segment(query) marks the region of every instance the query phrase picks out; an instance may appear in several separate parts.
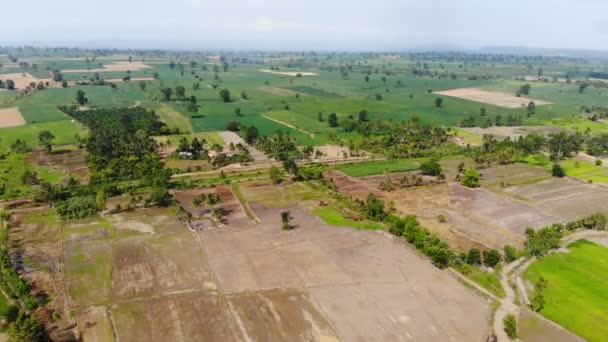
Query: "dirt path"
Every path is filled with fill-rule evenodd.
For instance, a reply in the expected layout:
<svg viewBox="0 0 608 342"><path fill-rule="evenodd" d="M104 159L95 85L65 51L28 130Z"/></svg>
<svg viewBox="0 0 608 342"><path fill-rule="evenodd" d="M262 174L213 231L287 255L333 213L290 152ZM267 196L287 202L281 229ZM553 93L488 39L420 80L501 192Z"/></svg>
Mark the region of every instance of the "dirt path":
<svg viewBox="0 0 608 342"><path fill-rule="evenodd" d="M510 341L510 340L505 331L503 320L508 314L512 314L517 318L519 315L519 307L516 301L515 293L512 287L510 286L508 274L513 270L520 266L521 262L525 259L520 259L503 267L499 276L500 282L505 291L505 298L500 300L500 306L495 313L493 325L494 332L497 337L498 341Z"/></svg>
<svg viewBox="0 0 608 342"><path fill-rule="evenodd" d="M301 132L305 134L310 136L312 139L316 139L315 138L314 134L302 129L296 127L290 124L272 118L266 115L262 115L262 117L263 117L270 120L285 126Z"/></svg>

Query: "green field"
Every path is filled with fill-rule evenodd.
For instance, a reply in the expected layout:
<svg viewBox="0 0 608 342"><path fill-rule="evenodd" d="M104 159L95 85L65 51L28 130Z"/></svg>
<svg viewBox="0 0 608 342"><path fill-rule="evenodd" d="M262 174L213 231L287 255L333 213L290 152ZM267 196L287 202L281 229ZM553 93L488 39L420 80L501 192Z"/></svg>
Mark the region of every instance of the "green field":
<svg viewBox="0 0 608 342"><path fill-rule="evenodd" d="M529 267L524 274L526 280L533 282L541 276L547 280L549 285L545 292L546 306L539 312L544 316L574 332L590 341L605 341L608 334L608 294L606 290L608 282L608 248L600 246L585 240L580 240L568 246L569 252L552 254L536 262Z"/></svg>
<svg viewBox="0 0 608 342"><path fill-rule="evenodd" d="M386 160L365 162L341 165L336 168L338 170L352 177L358 177L381 174L388 172L396 172L411 171L419 169L420 165L421 159L402 159L400 160Z"/></svg>
<svg viewBox="0 0 608 342"><path fill-rule="evenodd" d="M352 227L359 229L366 230L371 230L382 229L385 227L380 223L366 220L358 221L352 220L344 217L338 209L332 205L327 205L329 206L319 207L314 210L314 214L320 217L326 223L333 226Z"/></svg>

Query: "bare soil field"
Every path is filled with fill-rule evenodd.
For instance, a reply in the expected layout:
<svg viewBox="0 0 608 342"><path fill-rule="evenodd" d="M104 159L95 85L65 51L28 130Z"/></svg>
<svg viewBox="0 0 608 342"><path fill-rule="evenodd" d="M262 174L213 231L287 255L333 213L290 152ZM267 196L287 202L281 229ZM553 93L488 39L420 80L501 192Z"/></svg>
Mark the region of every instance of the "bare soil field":
<svg viewBox="0 0 608 342"><path fill-rule="evenodd" d="M19 110L16 106L11 108L6 108L0 109L0 128L11 127L21 126L26 124L26 122L22 116Z"/></svg>
<svg viewBox="0 0 608 342"><path fill-rule="evenodd" d="M475 134L483 136L484 135L491 135L497 138L504 139L508 137L512 139L516 139L521 136L525 136L534 133L540 134L545 136L555 132L565 131L565 129L559 127L547 126L513 126L509 127L505 126L493 126L491 127L483 128L479 127L459 128L463 130Z"/></svg>
<svg viewBox="0 0 608 342"><path fill-rule="evenodd" d="M152 81L155 79L152 77L133 77L128 81ZM109 79L103 79L107 82L117 83L119 82L123 82L125 81L121 78L113 78Z"/></svg>
<svg viewBox="0 0 608 342"><path fill-rule="evenodd" d="M5 80L10 80L14 81L16 89L24 89L28 86L33 82L37 83L44 82L55 83L51 78L39 79L28 73L12 73L10 74L0 74L0 80L7 81Z"/></svg>
<svg viewBox="0 0 608 342"><path fill-rule="evenodd" d="M18 225L10 230L27 278L47 293L62 320L52 323L63 328L75 324L82 337L89 341L317 341L385 341L422 340L483 341L488 332L489 305L486 301L410 249L401 241L385 233L330 226L299 205L303 199L314 197L315 193L298 182L283 191L261 186L242 186L253 198L276 197L277 192L289 193L294 207L266 207L252 202L252 208L260 219L260 224L246 218L228 220L225 226L197 232L190 231L166 208L137 209L83 220L62 222L43 207L38 214L15 215ZM290 210L295 230L281 231L280 212ZM223 205L236 207L234 196L226 185L215 189L225 201ZM186 205L200 190L176 192L176 197Z"/></svg>
<svg viewBox="0 0 608 342"><path fill-rule="evenodd" d="M474 247L483 247L500 248L507 243L519 246L523 244L525 227L530 226L538 228L560 221L559 217L523 201L516 200L513 196L503 196L498 193L484 189L469 189L454 182L401 189L397 186L395 191L387 192L379 189L380 183L385 180L386 175L380 175L354 178L345 175L338 171L333 170L326 172L326 177L333 178L341 193L364 200L371 191L387 202L393 202L398 213L402 215L415 214L424 226L437 233L457 248L465 250ZM513 178L501 180L514 184L531 179L537 180L546 178L546 172L537 168L520 168L519 173L504 172ZM489 169L488 174L488 182L499 182L496 173L503 174ZM396 186L404 173L393 173L390 177ZM438 215L445 215L446 223L439 222ZM453 179L452 175L448 173L448 179ZM536 174L537 169L542 175Z"/></svg>
<svg viewBox="0 0 608 342"><path fill-rule="evenodd" d="M139 71L148 68L152 68L152 67L141 62L131 62L131 63L123 61L114 62L109 64L104 64L102 68L82 69L70 69L60 71L63 73L75 73L98 72L110 72L133 71Z"/></svg>
<svg viewBox="0 0 608 342"><path fill-rule="evenodd" d="M436 94L465 99L477 102L490 104L507 108L518 108L523 106L527 106L530 101L534 101L535 105L543 105L550 104L551 102L516 96L511 94L499 92L493 92L482 90L478 88L459 88L443 91L433 92Z"/></svg>
<svg viewBox="0 0 608 342"><path fill-rule="evenodd" d="M261 86L256 89L258 89L275 95L282 96L294 96L298 92L287 89L277 87L265 86Z"/></svg>
<svg viewBox="0 0 608 342"><path fill-rule="evenodd" d="M239 135L234 132L230 131L222 131L218 133L225 143L224 147L229 146L231 142L235 145L239 143L243 144L245 146L249 149L251 157L256 161L265 161L269 160L267 156L262 152L255 148L247 144Z"/></svg>
<svg viewBox="0 0 608 342"><path fill-rule="evenodd" d="M221 185L211 188L201 189L175 190L173 194L183 208L191 213L195 217L201 217L210 210L206 205L202 205L195 208L192 203L192 202L198 195L214 193L219 195L222 201L218 206L222 211L224 215L225 221L229 224L238 222L239 220L246 219L247 215L241 204L228 185Z"/></svg>
<svg viewBox="0 0 608 342"><path fill-rule="evenodd" d="M384 233L329 226L299 206L289 207L265 208L255 203L251 206L262 222L258 225L229 227L219 230L201 232L201 242L212 269L217 275L219 290L227 294L228 302L247 340L260 341L283 341L287 340L322 341L342 340L349 341L455 340L482 341L487 332L488 305L471 291L412 251L401 242ZM281 231L280 211L290 210L295 230Z"/></svg>
<svg viewBox="0 0 608 342"><path fill-rule="evenodd" d="M319 74L312 72L288 72L276 71L268 69L260 69L258 70L262 72L269 73L283 75L288 76L292 76L296 77L298 74L302 76L315 76Z"/></svg>
<svg viewBox="0 0 608 342"><path fill-rule="evenodd" d="M560 218L556 222L560 221L567 222L598 211L608 213L608 194L605 188L574 179L566 177L564 178L552 178L542 182L521 185L512 187L506 190L520 196L529 199L535 207L554 216Z"/></svg>
<svg viewBox="0 0 608 342"><path fill-rule="evenodd" d="M28 157L28 162L38 165L48 167L50 171L72 176L79 179L86 179L88 175L88 168L85 159L85 149L76 149L74 150L57 150L50 154L47 153L41 150L34 150Z"/></svg>

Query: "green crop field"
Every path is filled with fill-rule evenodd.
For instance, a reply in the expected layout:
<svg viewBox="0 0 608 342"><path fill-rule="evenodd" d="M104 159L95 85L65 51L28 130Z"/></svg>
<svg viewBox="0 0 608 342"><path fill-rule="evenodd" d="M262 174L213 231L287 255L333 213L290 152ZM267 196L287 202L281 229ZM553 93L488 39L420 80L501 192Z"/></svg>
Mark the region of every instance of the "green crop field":
<svg viewBox="0 0 608 342"><path fill-rule="evenodd" d="M396 160L376 161L348 164L338 166L336 169L352 177L359 177L380 174L387 172L400 172L417 170L420 166L421 159L398 159Z"/></svg>
<svg viewBox="0 0 608 342"><path fill-rule="evenodd" d="M608 304L608 299L606 288L608 281L608 248L600 246L584 239L568 245L569 252L552 254L532 264L524 274L528 281L533 282L541 276L547 280L549 285L545 292L546 305L540 312L542 315L554 321L590 341L604 341L608 335L608 312L606 308Z"/></svg>

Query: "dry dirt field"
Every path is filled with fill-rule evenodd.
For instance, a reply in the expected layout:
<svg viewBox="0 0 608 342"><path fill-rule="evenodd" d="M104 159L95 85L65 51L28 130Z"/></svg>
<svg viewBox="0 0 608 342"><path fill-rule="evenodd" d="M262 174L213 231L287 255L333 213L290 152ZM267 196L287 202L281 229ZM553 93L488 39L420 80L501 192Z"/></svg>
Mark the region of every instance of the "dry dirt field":
<svg viewBox="0 0 608 342"><path fill-rule="evenodd" d="M133 77L129 80L132 81L152 81L155 79L152 77ZM107 82L117 83L119 82L123 82L125 81L121 78L113 78L109 79L103 79Z"/></svg>
<svg viewBox="0 0 608 342"><path fill-rule="evenodd" d="M522 97L518 97L514 95L506 93L485 91L478 88L459 88L443 91L433 92L436 94L465 99L477 102L485 103L507 108L518 108L523 106L527 106L530 101L534 101L536 105L541 105L550 104L550 102Z"/></svg>
<svg viewBox="0 0 608 342"><path fill-rule="evenodd" d="M131 62L131 63L124 61L119 61L108 64L104 64L102 68L82 69L70 69L60 71L63 73L73 73L96 72L110 72L133 71L137 71L141 70L152 67L141 62Z"/></svg>
<svg viewBox="0 0 608 342"><path fill-rule="evenodd" d="M576 179L566 177L564 178L552 178L542 182L521 185L509 188L506 190L531 201L532 205L549 214L559 218L559 221L567 222L598 211L608 213L608 193L604 187L587 183Z"/></svg>
<svg viewBox="0 0 608 342"><path fill-rule="evenodd" d="M224 293L246 341L332 341L336 340L355 341L451 340L482 341L487 331L486 322L489 311L486 303L446 273L438 270L400 242L383 233L328 226L299 206L271 208L251 204L261 223L235 226L200 233L203 247L211 268L217 276L219 290ZM291 231L281 231L279 212L289 209L295 229Z"/></svg>
<svg viewBox="0 0 608 342"><path fill-rule="evenodd" d="M290 207L264 207L257 203L250 204L261 223L248 220L228 186L201 191L218 191L230 213L226 225L196 232L186 228L167 208L151 208L122 212L78 221L62 222L47 209L14 215L19 224L11 233L18 258L32 281L52 299L51 306L63 320L56 323L57 331L65 330L75 323L86 341L358 341L484 341L488 331L489 304L444 271L439 270L399 240L384 232L355 230L351 228L329 226L294 201ZM296 195L306 191L297 187L280 189L268 184L264 186L247 185L246 193L263 192L262 197L293 190ZM280 212L289 209L295 229L287 232L280 229ZM176 196L184 205L201 190L176 191Z"/></svg>
<svg viewBox="0 0 608 342"><path fill-rule="evenodd" d="M521 136L525 136L534 133L545 135L562 131L564 131L563 128L547 126L513 126L509 127L505 126L493 126L491 127L483 128L479 127L461 128L460 129L471 133L483 136L484 135L491 135L497 138L504 139L508 137L512 139L516 139Z"/></svg>
<svg viewBox="0 0 608 342"><path fill-rule="evenodd" d="M387 202L392 201L400 215L416 214L422 224L448 241L454 246L461 249L468 249L472 247L488 247L501 249L506 243L521 246L524 240L524 231L527 226L540 228L553 223L562 221L562 218L546 208L534 205L521 196L508 195L501 193L500 182L513 185L530 181L539 181L547 178L546 171L526 165L519 164L481 170L485 181L482 188L470 189L451 181L447 183L401 189L397 186L400 178L406 173L390 174L396 190L390 192L380 191L379 186L386 176L380 175L354 178L334 170L326 172L326 177L333 178L341 192L356 198L365 199L370 191ZM455 176L444 167L448 181ZM441 223L437 218L440 214L446 217L446 223Z"/></svg>
<svg viewBox="0 0 608 342"><path fill-rule="evenodd" d="M271 73L276 74L288 76L296 76L299 74L302 76L315 76L319 74L312 72L288 72L276 71L268 69L259 69L259 71L267 73Z"/></svg>
<svg viewBox="0 0 608 342"><path fill-rule="evenodd" d="M44 82L55 83L51 78L39 79L28 73L13 73L9 74L0 74L0 80L6 81L10 79L15 82L15 89L24 89L28 86L33 82L37 83Z"/></svg>
<svg viewBox="0 0 608 342"><path fill-rule="evenodd" d="M0 128L9 127L21 126L26 124L26 123L19 110L16 106L11 108L6 108L0 109Z"/></svg>
<svg viewBox="0 0 608 342"><path fill-rule="evenodd" d="M222 131L218 133L225 143L224 146L225 147L229 146L231 142L235 145L239 143L243 144L245 146L249 149L251 157L256 161L267 161L268 157L262 152L251 146L247 145L245 141L237 134L231 131Z"/></svg>
<svg viewBox="0 0 608 342"><path fill-rule="evenodd" d="M50 154L40 150L34 150L27 158L28 162L34 164L47 167L51 171L59 173L63 173L67 178L68 175L80 180L88 178L88 170L85 159L85 149L65 150L59 150L57 149Z"/></svg>

